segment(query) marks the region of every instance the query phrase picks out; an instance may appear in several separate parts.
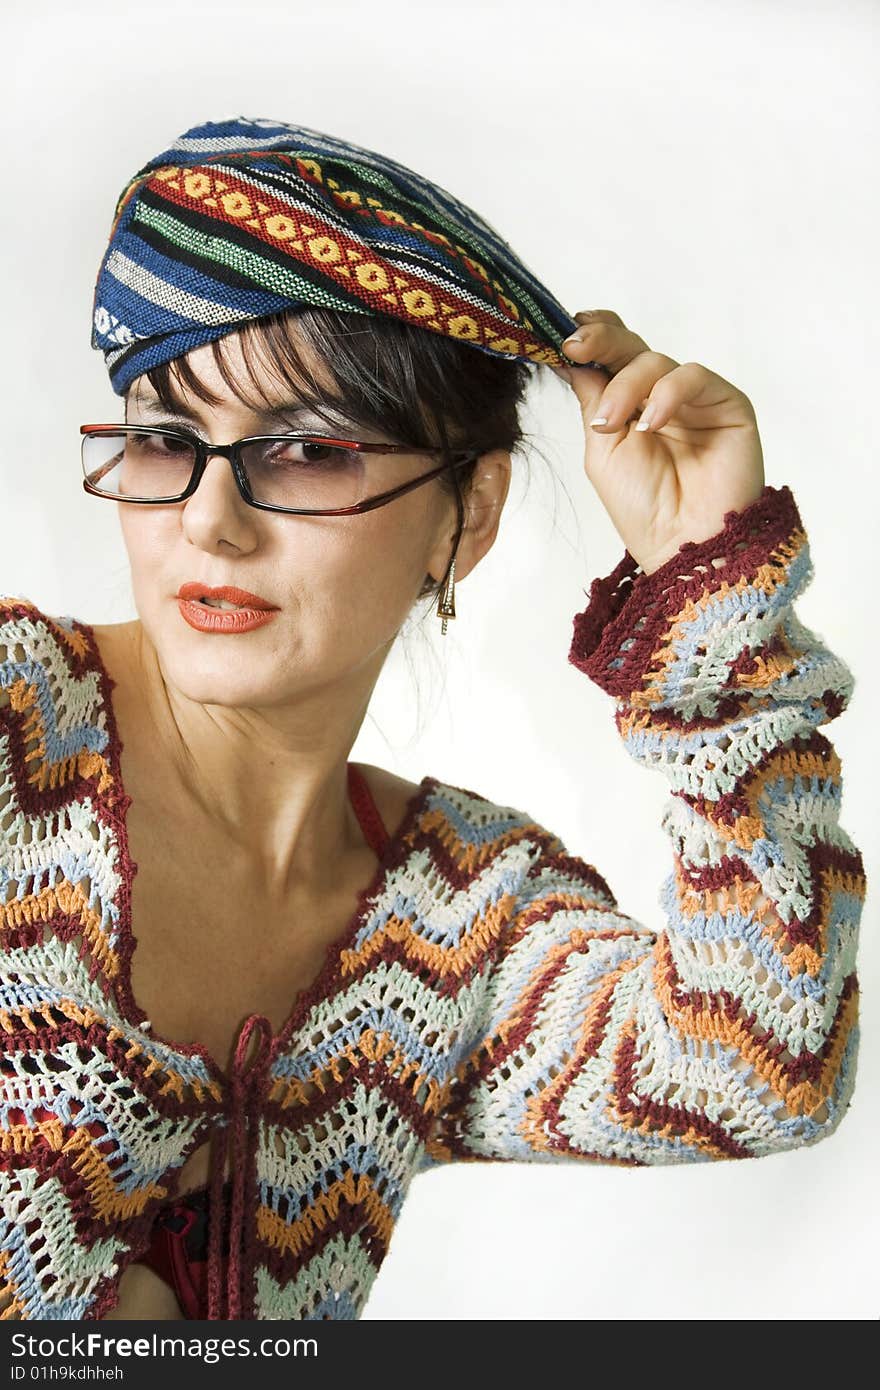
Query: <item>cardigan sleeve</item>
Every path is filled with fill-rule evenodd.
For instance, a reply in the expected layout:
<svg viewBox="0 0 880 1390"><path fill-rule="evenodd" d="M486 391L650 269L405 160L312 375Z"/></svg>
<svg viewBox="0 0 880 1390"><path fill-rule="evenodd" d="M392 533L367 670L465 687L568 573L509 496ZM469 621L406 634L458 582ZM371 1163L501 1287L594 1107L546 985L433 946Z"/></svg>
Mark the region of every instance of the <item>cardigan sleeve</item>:
<svg viewBox="0 0 880 1390"><path fill-rule="evenodd" d="M480 1001L425 1152L424 1168L449 1160L539 1160L582 1159L638 1165L756 1157L814 1143L835 1131L853 1095L859 1034L856 949L865 883L861 856L839 823L841 780L838 756L820 728L844 710L854 684L848 670L796 616L792 604L812 577L808 542L790 490L767 488L750 508L726 514L723 529L707 542L687 544L658 571L645 576L628 553L608 578L594 581L586 610L575 617L569 661L612 696L617 730L632 758L666 776L670 794L662 817L673 864L660 896L664 924L650 930L627 918L596 870L540 827L543 847L527 875L482 981Z"/></svg>

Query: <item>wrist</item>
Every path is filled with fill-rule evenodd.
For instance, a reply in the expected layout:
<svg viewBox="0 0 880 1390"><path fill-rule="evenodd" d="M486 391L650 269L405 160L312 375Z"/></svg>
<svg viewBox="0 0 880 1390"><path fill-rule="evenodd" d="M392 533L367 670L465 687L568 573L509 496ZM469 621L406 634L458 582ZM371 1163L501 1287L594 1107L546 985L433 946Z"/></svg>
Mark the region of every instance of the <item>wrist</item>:
<svg viewBox="0 0 880 1390"><path fill-rule="evenodd" d="M807 544L801 520L790 489L765 486L760 496L741 512L728 511L722 528L703 542L687 541L651 574L640 571L636 558L628 552L610 575L593 581L586 609L575 616L569 661L617 699L644 705L663 698L658 691L683 629L700 620L700 612L714 591L734 592L761 579L761 589L783 583L794 554Z"/></svg>

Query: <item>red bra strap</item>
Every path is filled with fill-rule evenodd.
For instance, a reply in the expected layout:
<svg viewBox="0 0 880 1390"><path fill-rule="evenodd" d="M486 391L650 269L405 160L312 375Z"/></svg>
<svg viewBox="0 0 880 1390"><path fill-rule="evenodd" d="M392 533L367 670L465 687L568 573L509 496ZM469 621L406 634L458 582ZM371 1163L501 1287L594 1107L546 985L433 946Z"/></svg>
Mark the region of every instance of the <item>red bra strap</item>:
<svg viewBox="0 0 880 1390"><path fill-rule="evenodd" d="M348 772L348 788L351 803L366 839L378 857L383 856L389 837L370 789L363 775L355 764L349 762L347 766Z"/></svg>

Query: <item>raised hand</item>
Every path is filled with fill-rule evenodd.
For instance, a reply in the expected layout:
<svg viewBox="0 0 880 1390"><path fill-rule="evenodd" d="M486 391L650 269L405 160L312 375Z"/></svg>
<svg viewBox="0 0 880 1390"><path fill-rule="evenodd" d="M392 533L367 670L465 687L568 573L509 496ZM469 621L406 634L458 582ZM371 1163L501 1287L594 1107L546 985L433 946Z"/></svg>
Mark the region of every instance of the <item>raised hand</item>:
<svg viewBox="0 0 880 1390"><path fill-rule="evenodd" d="M573 362L600 364L552 369L573 388L580 405L586 436L585 471L630 554L647 574L657 569L687 541L701 542L721 530L726 512L742 510L761 495L764 485L763 456L754 409L746 394L698 362L681 363L652 349L612 310L575 313L579 340L567 339L563 349ZM596 417L605 417L606 424L592 423Z"/></svg>

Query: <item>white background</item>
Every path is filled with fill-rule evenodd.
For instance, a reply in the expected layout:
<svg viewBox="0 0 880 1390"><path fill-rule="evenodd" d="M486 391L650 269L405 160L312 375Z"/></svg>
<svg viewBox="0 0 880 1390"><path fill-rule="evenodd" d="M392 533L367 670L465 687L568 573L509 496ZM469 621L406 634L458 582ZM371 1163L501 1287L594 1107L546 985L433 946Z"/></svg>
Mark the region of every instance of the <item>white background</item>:
<svg viewBox="0 0 880 1390"><path fill-rule="evenodd" d="M122 417L100 354L89 347L92 290L118 195L129 175L193 124L244 115L304 124L384 152L445 186L488 218L568 309L613 308L658 351L707 364L750 395L759 419L768 483L791 485L810 536L817 575L798 611L854 669L857 695L829 731L844 761L844 823L877 876L877 279L878 5L869 3L569 3L305 4L44 4L6 19L7 55L0 97L4 133L3 306L4 445L0 457L0 593L27 595L45 611L105 623L135 617L116 509L81 491L78 424ZM815 1147L762 1160L626 1170L592 1163L449 1165L414 1182L364 1316L376 1319L751 1319L876 1318L878 1021L876 898L869 892L861 932L862 1042L856 1098L837 1135ZM352 755L418 781L426 772L529 812L604 873L624 910L650 927L662 924L657 892L671 865L660 823L664 783L630 761L617 741L610 700L566 661L572 622L591 580L617 563L623 548L582 472L582 430L573 393L548 371L532 395L527 423L551 455L558 481L537 458L528 487L520 465L495 548L456 592L458 615L443 640L434 615L395 647Z"/></svg>

